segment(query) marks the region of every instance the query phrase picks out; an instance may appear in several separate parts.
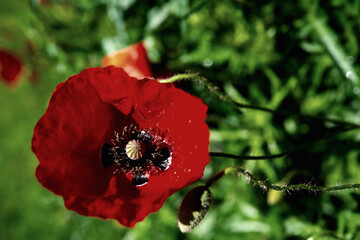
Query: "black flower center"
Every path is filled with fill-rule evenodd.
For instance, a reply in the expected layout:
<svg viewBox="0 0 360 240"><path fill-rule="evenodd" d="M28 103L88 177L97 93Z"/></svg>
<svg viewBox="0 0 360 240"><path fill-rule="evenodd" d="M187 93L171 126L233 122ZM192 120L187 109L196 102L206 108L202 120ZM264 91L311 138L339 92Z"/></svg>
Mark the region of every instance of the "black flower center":
<svg viewBox="0 0 360 240"><path fill-rule="evenodd" d="M151 129L139 129L135 126L131 125L130 127L125 127L121 133L115 132L115 138L110 141L110 143L104 143L101 150L101 165L106 168L116 164L116 172L125 173L131 173L132 177L132 184L136 186L141 186L145 184L149 181L149 176L160 173L167 170L171 164L172 156L172 149L169 142L164 135L159 134Z"/></svg>

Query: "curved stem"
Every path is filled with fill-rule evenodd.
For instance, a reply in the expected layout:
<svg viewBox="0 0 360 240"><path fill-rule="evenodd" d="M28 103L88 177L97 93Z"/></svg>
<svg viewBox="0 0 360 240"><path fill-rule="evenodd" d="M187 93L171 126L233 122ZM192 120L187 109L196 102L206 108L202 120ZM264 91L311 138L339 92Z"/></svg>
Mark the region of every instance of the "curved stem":
<svg viewBox="0 0 360 240"><path fill-rule="evenodd" d="M213 176L207 181L206 182L205 186L209 188L212 185L216 182L222 177L225 175L225 170L222 171L218 173Z"/></svg>
<svg viewBox="0 0 360 240"><path fill-rule="evenodd" d="M321 191L322 192L331 192L345 190L350 189L354 189L358 190L360 187L360 183L340 184L326 187L324 186L319 186L308 184L299 184L289 185L285 184L281 185L272 184L266 180L261 180L257 177L252 174L247 170L241 167L229 167L212 176L206 183L205 186L209 188L216 182L224 176L233 173L242 174L245 176L248 183L252 182L253 184L258 186L265 191L272 190L286 192L304 190L312 191L317 192Z"/></svg>
<svg viewBox="0 0 360 240"><path fill-rule="evenodd" d="M183 80L187 80L192 79L190 80L195 80L199 78L198 74L194 73L183 73L181 74L177 74L171 77L164 79L158 79L157 81L161 83L173 83L177 81Z"/></svg>
<svg viewBox="0 0 360 240"><path fill-rule="evenodd" d="M285 192L302 190L315 191L331 192L336 191L350 189L356 189L360 188L360 184L350 183L352 184L339 184L327 187L322 186L318 186L307 184L284 185L280 186L281 185L272 184L266 181L260 180L249 172L248 170L238 167L240 168L233 168L227 171L230 172L234 172L244 174L248 182L252 182L256 185L257 185L265 191L269 190L273 190Z"/></svg>
<svg viewBox="0 0 360 240"><path fill-rule="evenodd" d="M319 117L303 114L295 112L280 110L275 110L263 107L247 104L239 103L235 101L229 96L219 91L217 87L214 86L205 79L197 74L193 73L186 73L182 74L178 74L166 79L157 80L161 83L172 83L181 80L194 80L207 87L209 91L216 95L219 99L229 103L240 110L241 109L248 109L257 110L274 114L285 116L292 116L307 119L317 120L320 121L332 123L338 125L348 126L360 128L360 124L357 124L330 118L323 117Z"/></svg>

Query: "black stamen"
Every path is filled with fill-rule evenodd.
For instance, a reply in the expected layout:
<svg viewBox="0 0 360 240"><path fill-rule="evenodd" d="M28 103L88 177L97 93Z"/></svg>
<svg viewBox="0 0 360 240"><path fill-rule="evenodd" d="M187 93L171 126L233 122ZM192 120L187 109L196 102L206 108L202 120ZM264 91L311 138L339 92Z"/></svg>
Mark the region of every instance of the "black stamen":
<svg viewBox="0 0 360 240"><path fill-rule="evenodd" d="M146 184L148 182L148 178L144 175L134 175L132 179L132 183L134 186L138 186Z"/></svg>
<svg viewBox="0 0 360 240"><path fill-rule="evenodd" d="M112 148L112 146L107 143L104 143L102 147L101 154L101 163L104 168L110 167L111 165L115 163L114 160L113 154L111 150Z"/></svg>
<svg viewBox="0 0 360 240"><path fill-rule="evenodd" d="M163 171L166 171L172 163L172 149L170 144L164 139L164 135L159 135L151 129L140 129L136 126L131 125L124 128L121 133L115 132L115 139L111 139L111 144L105 142L102 146L100 158L102 166L105 168L109 167L115 163L116 167L116 172L124 174L128 173L132 173L132 184L135 186L142 186L149 182L149 177ZM131 158L126 150L129 142L134 140L141 143L142 157L135 159Z"/></svg>
<svg viewBox="0 0 360 240"><path fill-rule="evenodd" d="M159 151L156 155L155 159L153 160L153 164L157 166L158 167L163 170L167 169L170 163L169 160L168 160L171 154L170 155L170 151L168 147L163 147L163 148L159 150Z"/></svg>

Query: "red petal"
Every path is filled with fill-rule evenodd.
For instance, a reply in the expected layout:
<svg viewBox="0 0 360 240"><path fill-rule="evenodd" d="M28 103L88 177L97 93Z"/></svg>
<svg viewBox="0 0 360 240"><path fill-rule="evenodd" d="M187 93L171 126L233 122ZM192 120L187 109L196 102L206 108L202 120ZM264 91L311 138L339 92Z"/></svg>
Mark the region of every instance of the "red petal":
<svg viewBox="0 0 360 240"><path fill-rule="evenodd" d="M122 224L127 227L133 227L135 223L142 220L150 213L161 208L148 196L145 198L140 195L140 191L134 186L131 183L124 175L116 175L111 180L108 191L101 197L85 197L87 198L68 197L64 198L66 207L75 211L82 215L95 216L105 219L110 218L118 220Z"/></svg>
<svg viewBox="0 0 360 240"><path fill-rule="evenodd" d="M129 96L129 92L133 89L133 85L137 82L137 78L131 78L123 69L111 66L104 68L91 68L86 70L82 72L83 78L90 82L95 88L102 101L111 104L127 116L133 110L133 99Z"/></svg>
<svg viewBox="0 0 360 240"><path fill-rule="evenodd" d="M22 68L22 64L20 60L12 53L5 50L0 50L0 64L1 76L5 83L10 84L14 84L19 78Z"/></svg>
<svg viewBox="0 0 360 240"><path fill-rule="evenodd" d="M130 76L138 78L149 77L153 76L150 69L150 64L144 47L142 42L138 43L130 46L113 53L111 53L104 57L102 61L102 66L106 67L107 66L113 65L117 67L123 68Z"/></svg>
<svg viewBox="0 0 360 240"><path fill-rule="evenodd" d="M114 169L104 169L99 162L100 147L104 142L113 137L112 133L109 129L122 128L130 122L128 118L110 105L103 102L99 97L96 91L89 81L82 78L82 75L76 75L64 83L58 85L51 98L48 109L43 117L38 122L34 130L34 136L32 142L32 149L38 158L40 162L36 172L36 176L43 185L55 193L65 196L73 195L77 196L82 195L97 195L103 193L107 188Z"/></svg>

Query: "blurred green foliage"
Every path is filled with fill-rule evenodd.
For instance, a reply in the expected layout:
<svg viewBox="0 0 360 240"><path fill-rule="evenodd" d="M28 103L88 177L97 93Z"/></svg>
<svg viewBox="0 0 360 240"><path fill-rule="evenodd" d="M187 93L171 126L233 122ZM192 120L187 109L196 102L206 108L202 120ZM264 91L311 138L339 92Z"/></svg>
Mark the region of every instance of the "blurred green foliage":
<svg viewBox="0 0 360 240"><path fill-rule="evenodd" d="M0 85L0 239L125 239L303 239L360 239L360 219L359 192L355 190L335 193L294 192L283 195L269 194L247 183L243 177L229 176L220 180L212 190L214 203L204 221L191 233L181 234L176 226L177 210L182 198L190 187L171 196L159 212L151 215L133 229L122 228L118 223L80 216L65 209L61 198L42 188L34 176L37 160L30 150L32 130L36 122L44 112L49 98L56 84L88 67L99 66L101 58L106 54L144 39L152 62L169 68L173 73L189 71L198 72L236 101L266 107L359 123L360 114L359 53L360 20L358 16L360 5L359 0L322 0L270 1L226 0L222 1L200 0L151 0L147 1L131 0L31 0L0 1L0 47L14 51L22 57L26 68L20 85L13 89ZM200 97L209 105L208 122L211 129L211 151L245 155L262 155L279 153L305 142L312 142L334 132L334 126L319 120L302 119L292 116L282 116L251 110L241 111L220 100L203 86L195 83L184 82L178 86ZM205 171L204 179L228 166L243 165L256 175L275 183L308 183L327 186L342 183L360 183L360 134L357 130L313 144L284 158L267 161L251 161L243 162L215 157Z"/></svg>

